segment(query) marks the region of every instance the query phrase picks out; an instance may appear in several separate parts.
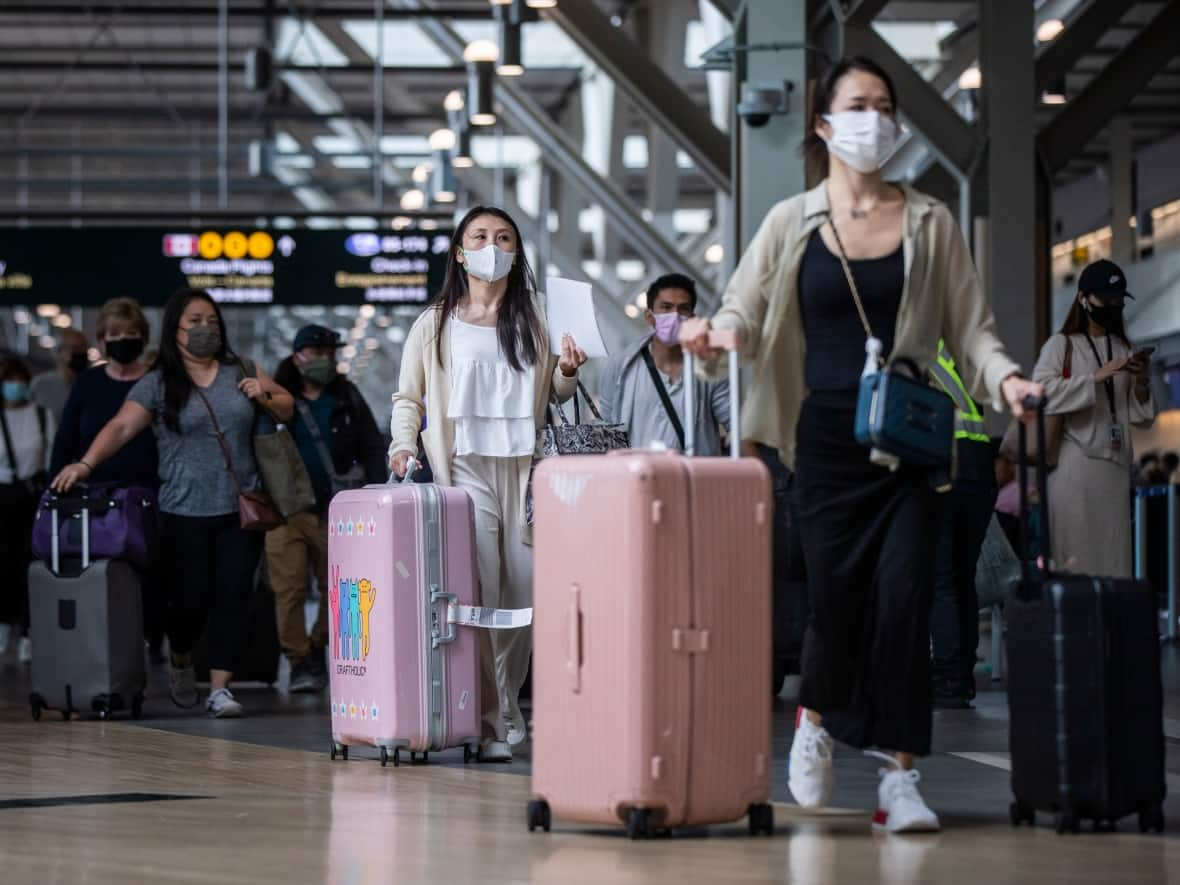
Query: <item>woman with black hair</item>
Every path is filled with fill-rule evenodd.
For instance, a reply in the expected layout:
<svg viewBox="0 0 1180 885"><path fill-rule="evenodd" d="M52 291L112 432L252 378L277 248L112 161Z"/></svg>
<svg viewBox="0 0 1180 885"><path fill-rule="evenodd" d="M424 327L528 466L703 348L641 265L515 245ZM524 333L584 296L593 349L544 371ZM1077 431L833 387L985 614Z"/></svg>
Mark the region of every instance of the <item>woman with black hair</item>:
<svg viewBox="0 0 1180 885"><path fill-rule="evenodd" d="M437 483L467 489L475 503L477 553L483 606L512 608L532 605L532 559L524 501L537 430L543 425L551 391L562 401L573 395L585 355L567 335L559 358L549 354L545 313L516 223L501 209L476 206L460 221L452 240L446 276L441 292L413 325L405 342L391 425L390 468L402 477L416 450L423 417L428 418L421 439ZM480 757L487 761L510 761L512 749L527 741L528 730L517 700L528 669L531 640L531 629L482 631L484 738Z"/></svg>
<svg viewBox="0 0 1180 885"><path fill-rule="evenodd" d="M52 486L61 492L90 477L94 470L150 425L155 431L159 453L161 529L170 598L168 633L171 645L171 697L178 706L193 707L199 702L191 653L203 632L207 632L211 690L206 709L214 717L238 717L243 711L229 689L237 659L245 643L249 601L262 544L261 534L241 529L237 492L257 489L260 482L251 444L257 408L264 408L279 422L292 418L293 397L262 370L244 363L231 352L223 334L224 324L219 306L203 290L181 289L170 298L164 309L158 358L152 370L133 386L119 412L106 424L82 458L60 471ZM219 435L233 460L234 476L230 476Z"/></svg>
<svg viewBox="0 0 1180 885"><path fill-rule="evenodd" d="M740 261L712 325L737 331L755 379L742 416L743 434L778 449L785 465L793 469L811 610L804 642L800 704L789 762L789 789L801 806L823 806L831 796L833 740L864 749L883 760L874 827L894 832L937 831L940 823L918 792L914 757L930 753L932 719L929 631L937 509L931 475L871 451L853 437L860 378L890 359L909 358L923 373L934 361L943 337L973 398L1021 414L1024 397L1041 393L1040 385L1023 380L995 334L995 324L961 233L947 206L906 186L884 182L880 169L898 143L897 96L890 78L878 64L859 56L836 63L816 84L806 149L818 187L773 207ZM681 329L688 348L720 369L708 341L709 320L688 320Z"/></svg>
<svg viewBox="0 0 1180 885"><path fill-rule="evenodd" d="M1124 300L1128 297L1125 274L1113 262L1102 260L1087 266L1079 277L1077 296L1060 332L1044 343L1033 376L1044 385L1048 395L1048 414L1064 417L1057 466L1049 478L1049 526L1053 556L1059 569L1078 573L1130 578L1133 564L1131 534L1130 488L1133 457L1130 428L1151 426L1156 412L1150 389L1148 351L1136 350L1126 335L1123 316Z"/></svg>
<svg viewBox="0 0 1180 885"><path fill-rule="evenodd" d="M313 510L290 515L285 524L267 533L265 544L268 574L274 591L279 640L290 665L289 691L294 693L317 692L328 683L326 651L329 637L328 594L328 507L335 490L385 481L385 442L360 391L347 378L337 373L337 349L342 345L336 332L314 323L300 328L294 337L292 352L277 368L274 379L293 396L296 407L290 430L312 483L316 501ZM314 575L321 592L318 613L309 636L304 612L309 576Z"/></svg>

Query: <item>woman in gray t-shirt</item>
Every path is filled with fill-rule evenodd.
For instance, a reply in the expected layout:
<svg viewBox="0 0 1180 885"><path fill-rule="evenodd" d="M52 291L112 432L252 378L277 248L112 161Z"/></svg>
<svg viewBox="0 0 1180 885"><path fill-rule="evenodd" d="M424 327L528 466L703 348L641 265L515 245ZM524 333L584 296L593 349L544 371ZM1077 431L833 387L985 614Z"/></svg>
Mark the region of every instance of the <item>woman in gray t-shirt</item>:
<svg viewBox="0 0 1180 885"><path fill-rule="evenodd" d="M228 689L237 659L245 643L249 600L262 544L262 534L241 529L237 500L238 491L258 489L259 478L251 444L257 405L265 409L278 421L291 420L294 399L261 369L249 378L224 341L221 310L203 290L183 289L173 295L164 309L159 356L153 369L132 388L123 407L100 432L83 458L63 469L52 485L65 492L149 425L155 430L159 452L161 535L170 596L168 631L172 654L171 692L174 702L185 708L199 703L191 652L203 632L207 632L211 690L206 709L215 717L240 717L242 708ZM232 478L216 431L219 427L233 465Z"/></svg>

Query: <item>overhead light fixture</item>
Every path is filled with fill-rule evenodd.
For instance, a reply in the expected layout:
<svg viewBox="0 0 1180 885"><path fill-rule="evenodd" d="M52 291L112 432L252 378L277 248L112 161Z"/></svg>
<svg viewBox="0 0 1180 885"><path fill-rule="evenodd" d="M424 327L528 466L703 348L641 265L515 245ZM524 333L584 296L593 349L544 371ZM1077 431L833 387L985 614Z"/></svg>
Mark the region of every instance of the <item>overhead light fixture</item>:
<svg viewBox="0 0 1180 885"><path fill-rule="evenodd" d="M719 243L714 243L709 246L706 251L704 256L707 263L714 264L719 264L724 260L725 252L724 246Z"/></svg>
<svg viewBox="0 0 1180 885"><path fill-rule="evenodd" d="M1036 39L1040 44L1051 42L1057 38L1065 29L1064 22L1058 18L1052 18L1043 22L1036 30Z"/></svg>
<svg viewBox="0 0 1180 885"><path fill-rule="evenodd" d="M403 210L410 211L419 211L423 209L426 201L424 192L417 189L412 189L407 191L401 196L400 205Z"/></svg>
<svg viewBox="0 0 1180 885"><path fill-rule="evenodd" d="M525 10L521 2L515 2L510 5L499 5L495 12L499 25L499 52L497 72L500 76L515 77L523 75L524 71L522 56L522 18Z"/></svg>
<svg viewBox="0 0 1180 885"><path fill-rule="evenodd" d="M432 201L439 203L454 203L456 199L456 188L451 156L451 151L456 143L455 133L449 129L439 129L432 133L429 140L430 147L435 152L431 173L431 185Z"/></svg>
<svg viewBox="0 0 1180 885"><path fill-rule="evenodd" d="M469 129L465 129L459 131L455 148L452 153L451 161L454 168L472 168L475 164L472 154L471 143L471 134Z"/></svg>
<svg viewBox="0 0 1180 885"><path fill-rule="evenodd" d="M515 0L489 0L490 5L495 6L504 6L511 5Z"/></svg>
<svg viewBox="0 0 1180 885"><path fill-rule="evenodd" d="M420 184L426 183L430 177L433 165L429 162L423 162L414 168L411 174L411 178L415 183Z"/></svg>
<svg viewBox="0 0 1180 885"><path fill-rule="evenodd" d="M465 103L470 123L476 126L490 126L496 124L496 117L493 106L493 88L495 64L499 57L499 49L495 43L485 40L477 40L468 45L464 52L464 59L467 64L468 75L467 94Z"/></svg>
<svg viewBox="0 0 1180 885"><path fill-rule="evenodd" d="M971 65L959 77L958 84L960 89L967 91L980 89L982 85L982 77L980 69L978 65Z"/></svg>
<svg viewBox="0 0 1180 885"><path fill-rule="evenodd" d="M1061 76L1054 81L1047 90L1044 91L1041 97L1042 104L1049 106L1059 106L1067 103L1067 99L1065 77Z"/></svg>
<svg viewBox="0 0 1180 885"><path fill-rule="evenodd" d="M465 104L462 92L459 90L453 90L447 94L444 100L444 108L449 113L462 110Z"/></svg>
<svg viewBox="0 0 1180 885"><path fill-rule="evenodd" d="M554 8L558 5L557 0L526 0L527 6L533 9L547 9Z"/></svg>
<svg viewBox="0 0 1180 885"><path fill-rule="evenodd" d="M440 128L431 133L428 142L432 151L448 151L454 148L456 141L455 133L450 128Z"/></svg>

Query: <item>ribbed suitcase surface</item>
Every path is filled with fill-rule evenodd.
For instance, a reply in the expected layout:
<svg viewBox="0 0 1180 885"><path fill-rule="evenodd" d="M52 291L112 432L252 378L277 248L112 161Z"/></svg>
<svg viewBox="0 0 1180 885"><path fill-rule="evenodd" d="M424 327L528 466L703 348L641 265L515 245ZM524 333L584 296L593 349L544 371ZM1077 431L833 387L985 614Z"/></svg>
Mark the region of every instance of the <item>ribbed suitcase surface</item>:
<svg viewBox="0 0 1180 885"><path fill-rule="evenodd" d="M1033 809L1056 812L1060 829L1070 829L1081 820L1115 821L1130 814L1144 813L1143 823L1153 826L1165 793L1163 717L1156 592L1146 582L1056 574L1024 585L1012 597L1007 605L1009 673L1010 738L1015 819L1026 818Z"/></svg>
<svg viewBox="0 0 1180 885"><path fill-rule="evenodd" d="M632 809L650 809L654 826L670 827L736 820L768 799L771 729L768 697L771 653L770 480L758 459L687 458L676 454L630 451L601 456L551 458L539 464L535 479L535 605L533 789L558 817L605 823L626 822Z"/></svg>
<svg viewBox="0 0 1180 885"><path fill-rule="evenodd" d="M77 576L59 576L41 561L31 564L29 574L30 634L33 649L32 672L32 693L48 709L101 713L128 709L138 715L146 680L141 594L139 576L131 565L119 560L94 561Z"/></svg>

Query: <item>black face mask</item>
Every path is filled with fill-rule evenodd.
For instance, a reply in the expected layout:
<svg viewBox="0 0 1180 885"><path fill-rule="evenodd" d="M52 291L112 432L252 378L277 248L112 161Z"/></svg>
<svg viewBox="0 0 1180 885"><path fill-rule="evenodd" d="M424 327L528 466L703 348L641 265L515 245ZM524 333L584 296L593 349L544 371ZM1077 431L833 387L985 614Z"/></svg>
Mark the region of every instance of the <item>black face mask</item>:
<svg viewBox="0 0 1180 885"><path fill-rule="evenodd" d="M1085 306L1091 320L1104 329L1108 330L1119 325L1124 309L1122 305L1104 305L1097 307L1087 303Z"/></svg>
<svg viewBox="0 0 1180 885"><path fill-rule="evenodd" d="M90 364L89 359L87 354L83 352L76 352L71 355L67 364L70 371L76 374L80 374L88 369Z"/></svg>
<svg viewBox="0 0 1180 885"><path fill-rule="evenodd" d="M106 351L108 356L116 362L125 365L135 363L145 350L145 341L141 338L122 338L106 342Z"/></svg>

